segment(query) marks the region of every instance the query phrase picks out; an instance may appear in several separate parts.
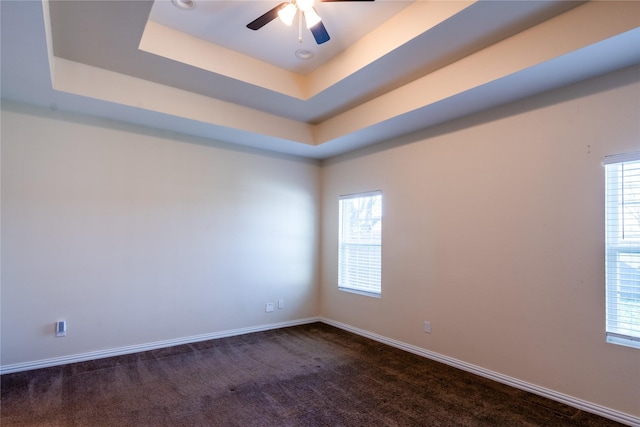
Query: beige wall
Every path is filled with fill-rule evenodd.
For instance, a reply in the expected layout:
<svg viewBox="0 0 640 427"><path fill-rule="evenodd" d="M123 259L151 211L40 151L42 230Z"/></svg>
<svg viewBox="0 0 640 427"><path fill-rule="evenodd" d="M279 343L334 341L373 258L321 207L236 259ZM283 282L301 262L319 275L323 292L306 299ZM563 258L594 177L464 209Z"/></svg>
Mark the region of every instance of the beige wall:
<svg viewBox="0 0 640 427"><path fill-rule="evenodd" d="M317 315L319 165L314 162L195 140L182 140L169 134L103 121L3 104L2 121L2 354L2 366L255 326L297 320ZM60 319L68 322L68 337L54 338L54 323ZM265 314L265 303L284 300L286 308Z"/></svg>
<svg viewBox="0 0 640 427"><path fill-rule="evenodd" d="M324 317L587 401L638 416L640 412L640 350L604 343L604 180L603 156L640 149L640 84L636 67L451 123L398 140L327 161L323 167L321 312ZM337 291L337 203L339 195L372 190L383 190L383 248L382 295L380 299ZM423 321L432 322L432 334L423 333Z"/></svg>

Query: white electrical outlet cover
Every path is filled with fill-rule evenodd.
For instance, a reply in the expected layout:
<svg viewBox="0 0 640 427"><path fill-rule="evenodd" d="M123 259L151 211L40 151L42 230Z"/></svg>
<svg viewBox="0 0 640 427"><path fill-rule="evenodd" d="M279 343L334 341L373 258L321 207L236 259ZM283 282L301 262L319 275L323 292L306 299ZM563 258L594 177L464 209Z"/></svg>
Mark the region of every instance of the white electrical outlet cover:
<svg viewBox="0 0 640 427"><path fill-rule="evenodd" d="M424 323L424 332L427 333L431 333L431 326L430 322L426 321Z"/></svg>
<svg viewBox="0 0 640 427"><path fill-rule="evenodd" d="M56 324L56 336L58 337L62 337L66 336L66 321L58 321Z"/></svg>

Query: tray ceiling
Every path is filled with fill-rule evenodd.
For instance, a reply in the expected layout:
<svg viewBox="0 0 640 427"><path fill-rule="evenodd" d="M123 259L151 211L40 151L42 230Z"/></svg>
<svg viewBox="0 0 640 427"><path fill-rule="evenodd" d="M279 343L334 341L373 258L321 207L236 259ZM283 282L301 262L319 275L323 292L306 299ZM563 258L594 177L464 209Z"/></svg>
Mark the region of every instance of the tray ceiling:
<svg viewBox="0 0 640 427"><path fill-rule="evenodd" d="M54 0L42 1L2 2L2 97L7 99L88 114L196 136L314 158L325 158L599 74L640 62L640 2L482 1L428 1L322 2L315 5L332 39L318 46L304 27L300 44L297 26L287 27L277 19L256 32L246 28L247 23L279 3L271 1L234 1L196 0L193 10L181 10L168 0L144 1ZM296 49L312 50L314 57L306 62L295 58Z"/></svg>

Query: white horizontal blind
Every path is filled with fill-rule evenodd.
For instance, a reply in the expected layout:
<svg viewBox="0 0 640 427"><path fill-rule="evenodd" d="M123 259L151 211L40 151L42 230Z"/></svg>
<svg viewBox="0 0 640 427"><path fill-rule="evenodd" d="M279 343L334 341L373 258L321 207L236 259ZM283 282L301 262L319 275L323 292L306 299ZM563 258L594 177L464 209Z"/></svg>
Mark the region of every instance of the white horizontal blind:
<svg viewBox="0 0 640 427"><path fill-rule="evenodd" d="M381 295L381 259L382 207L382 195L380 191L371 192L339 197L339 244L338 285L339 289L353 291L376 296Z"/></svg>
<svg viewBox="0 0 640 427"><path fill-rule="evenodd" d="M640 348L640 152L605 159L606 179L606 325L607 341Z"/></svg>

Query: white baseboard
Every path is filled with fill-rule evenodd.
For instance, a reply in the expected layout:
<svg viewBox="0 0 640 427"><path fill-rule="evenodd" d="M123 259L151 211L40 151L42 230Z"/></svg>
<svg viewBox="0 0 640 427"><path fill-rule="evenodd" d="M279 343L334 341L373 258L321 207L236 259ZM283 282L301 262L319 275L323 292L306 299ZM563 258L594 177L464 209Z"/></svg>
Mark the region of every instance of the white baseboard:
<svg viewBox="0 0 640 427"><path fill-rule="evenodd" d="M49 367L140 352L179 345L281 328L306 324L316 322L321 322L421 356L430 359L479 375L504 384L533 393L612 420L631 426L640 427L640 418L542 387L474 365L415 346L395 340L329 319L318 317L290 321L236 329L149 343L47 359L29 362L0 366L0 374L5 374Z"/></svg>
<svg viewBox="0 0 640 427"><path fill-rule="evenodd" d="M415 346L395 340L326 318L321 318L320 321L327 324L371 339L448 365L513 387L533 393L606 418L634 427L640 427L640 418L596 404L561 393L505 375L434 352Z"/></svg>
<svg viewBox="0 0 640 427"><path fill-rule="evenodd" d="M0 366L0 374L5 374L49 367L104 358L129 354L173 346L251 333L311 323L320 321L319 317L314 317L284 322L261 325L193 336L123 347L84 353L29 362Z"/></svg>

